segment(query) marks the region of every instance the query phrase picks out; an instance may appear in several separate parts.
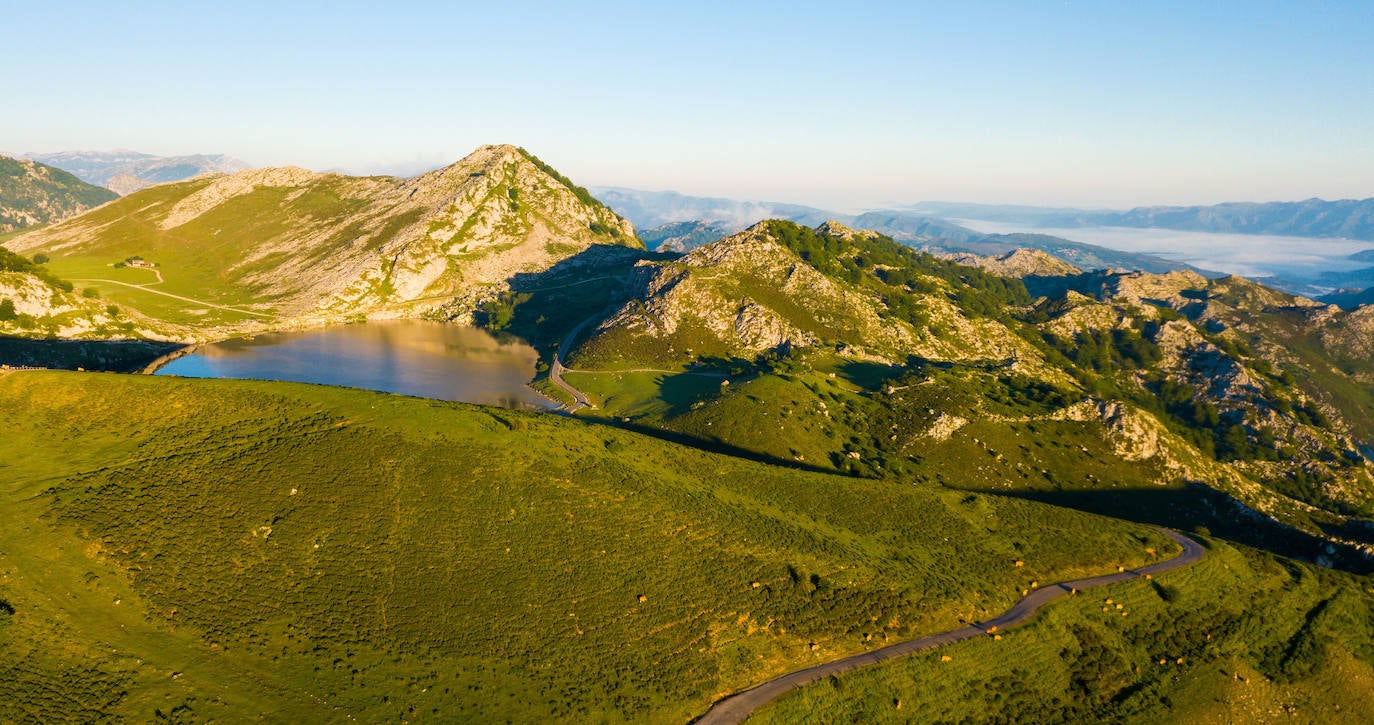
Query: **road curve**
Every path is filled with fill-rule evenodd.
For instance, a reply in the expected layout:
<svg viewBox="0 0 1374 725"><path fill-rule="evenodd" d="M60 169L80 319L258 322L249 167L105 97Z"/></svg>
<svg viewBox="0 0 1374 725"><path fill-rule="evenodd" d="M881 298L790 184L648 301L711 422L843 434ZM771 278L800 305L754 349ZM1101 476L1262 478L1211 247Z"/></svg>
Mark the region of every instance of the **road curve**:
<svg viewBox="0 0 1374 725"><path fill-rule="evenodd" d="M586 319L571 330L555 352L554 359L550 368L549 379L553 384L571 395L575 402L564 409L566 413L571 414L584 407L594 407L586 395L565 381L561 375L566 369L562 362L564 353L571 349L572 342L583 329L595 320L597 315Z"/></svg>
<svg viewBox="0 0 1374 725"><path fill-rule="evenodd" d="M1180 545L1183 551L1172 559L1138 569L1060 583L1035 590L998 617L961 628L931 635L839 659L783 675L719 701L704 715L695 722L699 725L720 725L740 723L757 709L790 691L821 679L884 661L902 657L1025 623L1044 605L1067 594L1153 575L1192 564L1203 557L1204 549L1199 543L1184 535L1167 529L1160 530Z"/></svg>

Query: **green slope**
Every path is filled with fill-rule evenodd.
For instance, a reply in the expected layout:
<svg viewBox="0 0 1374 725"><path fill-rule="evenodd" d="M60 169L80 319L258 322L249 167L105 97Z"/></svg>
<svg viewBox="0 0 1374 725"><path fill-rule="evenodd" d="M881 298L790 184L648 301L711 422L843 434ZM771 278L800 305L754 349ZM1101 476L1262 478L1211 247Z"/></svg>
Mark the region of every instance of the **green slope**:
<svg viewBox="0 0 1374 725"><path fill-rule="evenodd" d="M812 230L773 220L676 260L641 267L640 285L571 353L567 378L598 406L581 413L728 452L795 466L1031 496L1156 523L1221 527L1245 543L1366 571L1371 566L1374 471L1369 458L1369 335L1374 334L1374 314L1338 313L1240 279L1207 280L1195 274L1096 273L1035 279L1036 300L1024 284L911 251L879 235L826 226ZM1124 505L1105 492L1170 490L1146 506Z"/></svg>
<svg viewBox="0 0 1374 725"><path fill-rule="evenodd" d="M0 235L23 228L55 222L117 198L117 194L107 189L89 184L62 170L36 162L0 156Z"/></svg>
<svg viewBox="0 0 1374 725"><path fill-rule="evenodd" d="M0 719L93 720L107 718L376 720L425 716L473 720L688 720L719 696L807 662L950 626L1006 607L1030 583L1136 564L1173 552L1163 538L1148 529L1035 503L908 485L810 474L740 461L573 420L338 389L270 383L26 372L0 377L3 517L0 526Z"/></svg>
<svg viewBox="0 0 1374 725"><path fill-rule="evenodd" d="M1083 594L1050 607L1032 625L1003 633L1001 637L973 640L811 685L759 712L750 722L1121 722L1125 723L1360 722L1374 720L1374 599L1364 579L1299 564L1214 541L1204 560L1151 581L1137 581Z"/></svg>
<svg viewBox="0 0 1374 725"><path fill-rule="evenodd" d="M595 246L641 247L630 225L548 166L512 146L483 146L453 165L410 179L319 174L296 168L259 169L165 184L138 191L85 215L7 240L8 248L27 254L46 253L54 271L139 312L177 338L220 337L285 325L342 322L385 310L389 316L460 318L517 280L536 275Z"/></svg>

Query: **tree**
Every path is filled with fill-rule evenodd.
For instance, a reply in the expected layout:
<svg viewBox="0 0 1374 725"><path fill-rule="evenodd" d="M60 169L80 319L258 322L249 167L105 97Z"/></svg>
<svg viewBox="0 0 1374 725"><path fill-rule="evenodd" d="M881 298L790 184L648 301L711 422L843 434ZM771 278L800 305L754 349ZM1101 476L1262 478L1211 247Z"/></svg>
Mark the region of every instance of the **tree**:
<svg viewBox="0 0 1374 725"><path fill-rule="evenodd" d="M39 253L34 255L33 259L34 263L40 265L45 264L51 259L47 254Z"/></svg>

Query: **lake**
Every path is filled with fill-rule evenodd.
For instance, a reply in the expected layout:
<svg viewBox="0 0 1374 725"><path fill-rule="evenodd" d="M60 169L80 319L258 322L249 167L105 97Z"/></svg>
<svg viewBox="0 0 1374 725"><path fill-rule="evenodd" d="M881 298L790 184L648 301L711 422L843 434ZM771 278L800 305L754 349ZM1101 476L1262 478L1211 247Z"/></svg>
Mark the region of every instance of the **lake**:
<svg viewBox="0 0 1374 725"><path fill-rule="evenodd" d="M438 399L517 408L550 409L556 404L526 386L535 375L538 353L530 346L520 342L499 340L481 329L437 322L389 320L295 332L263 334L250 339L235 339L198 346L192 353L167 362L155 374L189 377L279 380L361 388Z"/></svg>

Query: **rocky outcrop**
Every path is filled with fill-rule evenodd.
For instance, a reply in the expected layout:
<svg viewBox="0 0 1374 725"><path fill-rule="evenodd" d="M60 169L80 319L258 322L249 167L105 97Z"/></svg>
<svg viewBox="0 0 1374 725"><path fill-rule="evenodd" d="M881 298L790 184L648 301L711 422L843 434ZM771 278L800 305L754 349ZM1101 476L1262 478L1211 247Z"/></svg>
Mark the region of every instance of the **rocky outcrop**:
<svg viewBox="0 0 1374 725"><path fill-rule="evenodd" d="M1326 323L1320 326L1320 337L1324 347L1334 355L1357 359L1370 360L1374 359L1374 306L1366 306L1344 314L1333 314Z"/></svg>
<svg viewBox="0 0 1374 725"><path fill-rule="evenodd" d="M979 268L989 273L1005 277L1022 278L1034 276L1052 277L1076 275L1083 273L1078 267L1040 250L1019 248L1005 254L994 256L986 256L968 253L955 253L938 255L957 263Z"/></svg>
<svg viewBox="0 0 1374 725"><path fill-rule="evenodd" d="M884 300L873 290L825 275L778 241L789 231L773 220L699 248L675 261L642 262L628 300L603 321L576 355L588 365L630 360L686 364L694 354L750 358L769 350L827 347L847 357L885 363L904 362L910 355L936 361L984 361L1045 370L1038 355L1026 342L996 322L964 314L944 293L921 296L917 326L891 315ZM842 241L872 239L879 235L828 222L815 229L815 234ZM931 276L922 278L922 284L946 290L950 282Z"/></svg>
<svg viewBox="0 0 1374 725"><path fill-rule="evenodd" d="M111 335L126 336L130 331L119 327L123 321L109 311L106 304L97 300L87 299L54 286L32 274L0 271L0 305L5 305L6 311L0 318L0 335L23 337L51 337L74 338Z"/></svg>
<svg viewBox="0 0 1374 725"><path fill-rule="evenodd" d="M858 230L848 227L836 220L829 220L816 227L818 233L848 242L852 242L861 239L876 239L881 236L878 232L867 230Z"/></svg>

